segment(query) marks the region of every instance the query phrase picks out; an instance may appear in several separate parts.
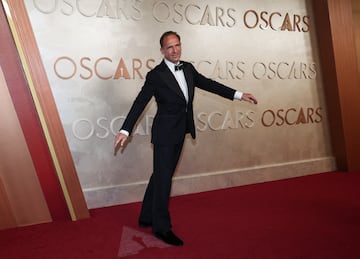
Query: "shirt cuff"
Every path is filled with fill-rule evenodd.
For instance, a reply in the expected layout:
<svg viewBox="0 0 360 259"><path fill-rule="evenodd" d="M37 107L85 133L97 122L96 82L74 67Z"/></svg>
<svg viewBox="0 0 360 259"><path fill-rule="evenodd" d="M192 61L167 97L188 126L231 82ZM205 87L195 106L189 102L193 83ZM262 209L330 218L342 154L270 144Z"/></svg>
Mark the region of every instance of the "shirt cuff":
<svg viewBox="0 0 360 259"><path fill-rule="evenodd" d="M122 129L118 132L123 134L125 134L123 135L129 136L129 132L125 130Z"/></svg>
<svg viewBox="0 0 360 259"><path fill-rule="evenodd" d="M241 100L243 95L243 93L239 91L236 91L234 95L234 99Z"/></svg>

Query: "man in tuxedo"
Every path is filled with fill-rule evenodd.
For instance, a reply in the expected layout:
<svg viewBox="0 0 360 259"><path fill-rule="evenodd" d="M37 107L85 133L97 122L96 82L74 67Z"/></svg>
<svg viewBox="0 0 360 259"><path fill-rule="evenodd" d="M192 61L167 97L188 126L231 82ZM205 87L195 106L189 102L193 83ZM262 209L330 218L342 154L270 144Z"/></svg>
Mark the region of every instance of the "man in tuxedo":
<svg viewBox="0 0 360 259"><path fill-rule="evenodd" d="M153 121L151 139L153 146L153 172L148 184L144 197L138 223L142 227L152 227L153 232L156 237L171 245L179 246L183 245L183 241L173 233L168 207L172 178L180 156L185 136L188 132L195 140L195 128L193 116L193 100L195 87L214 93L231 100L243 100L256 104L257 100L252 94L240 92L205 77L198 72L191 63L180 61L182 47L180 37L176 32L168 31L163 34L160 39L160 51L164 57L163 61L147 74L145 82L134 102L126 118L120 131L115 137L114 149L119 145L123 146L142 112L153 96L157 104L157 111Z"/></svg>

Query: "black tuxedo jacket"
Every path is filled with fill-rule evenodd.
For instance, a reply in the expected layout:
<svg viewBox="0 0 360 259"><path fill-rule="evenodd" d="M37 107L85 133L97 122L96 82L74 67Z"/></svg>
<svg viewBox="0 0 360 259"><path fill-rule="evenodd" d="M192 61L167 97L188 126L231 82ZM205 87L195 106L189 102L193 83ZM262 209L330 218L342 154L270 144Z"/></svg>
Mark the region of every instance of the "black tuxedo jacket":
<svg viewBox="0 0 360 259"><path fill-rule="evenodd" d="M193 107L194 89L197 87L229 99L233 100L235 90L217 82L207 78L197 72L193 65L187 62L183 62L183 70L187 84L189 100L187 102L176 79L164 61L163 61L147 74L145 82L141 90L135 100L127 116L121 129L127 130L130 134L139 117L152 97L154 96L157 104L157 111L153 121L151 141L154 145L160 145L177 144L183 141L186 133L190 133L193 138L195 138L195 128L193 114Z"/></svg>

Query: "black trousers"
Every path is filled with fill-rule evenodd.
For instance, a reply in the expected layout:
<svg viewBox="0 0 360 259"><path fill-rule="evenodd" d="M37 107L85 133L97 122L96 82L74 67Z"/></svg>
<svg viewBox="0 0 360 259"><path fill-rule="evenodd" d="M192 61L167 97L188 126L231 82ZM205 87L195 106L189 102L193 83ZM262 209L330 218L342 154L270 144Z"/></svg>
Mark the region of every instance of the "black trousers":
<svg viewBox="0 0 360 259"><path fill-rule="evenodd" d="M144 222L151 223L154 232L163 232L171 229L171 222L169 210L169 201L172 183L172 178L182 151L183 141L181 143L174 145L154 145L153 156L153 173L149 181L144 197L140 214L139 220Z"/></svg>

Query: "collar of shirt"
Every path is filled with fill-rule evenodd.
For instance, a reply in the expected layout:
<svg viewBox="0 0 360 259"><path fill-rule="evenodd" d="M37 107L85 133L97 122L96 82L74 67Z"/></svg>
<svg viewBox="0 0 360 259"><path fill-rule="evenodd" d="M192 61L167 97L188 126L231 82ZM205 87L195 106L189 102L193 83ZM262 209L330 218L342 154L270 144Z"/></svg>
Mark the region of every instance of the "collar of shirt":
<svg viewBox="0 0 360 259"><path fill-rule="evenodd" d="M181 62L179 62L176 64L175 64L172 62L166 59L164 59L165 62L168 67L172 73L175 73L175 65L177 65Z"/></svg>

